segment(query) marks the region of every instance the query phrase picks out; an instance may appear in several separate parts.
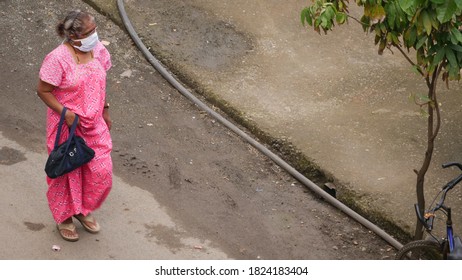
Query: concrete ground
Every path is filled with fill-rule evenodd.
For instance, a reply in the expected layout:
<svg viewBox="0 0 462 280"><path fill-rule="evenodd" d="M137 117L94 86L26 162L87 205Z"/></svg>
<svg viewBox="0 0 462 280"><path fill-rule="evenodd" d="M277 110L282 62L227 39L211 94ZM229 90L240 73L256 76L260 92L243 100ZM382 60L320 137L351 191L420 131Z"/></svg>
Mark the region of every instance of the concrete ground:
<svg viewBox="0 0 462 280"><path fill-rule="evenodd" d="M336 183L339 197L354 194L355 203L369 213L380 217L411 233L414 227L415 177L413 170L419 168L424 155L426 122L419 112L419 107L409 100L408 95L425 93L425 84L413 72L398 52L378 56L371 36L366 35L352 22L325 36L303 28L299 20L299 11L309 2L299 0L283 1L186 1L155 1L129 0L124 3L135 28L147 43L190 84L194 84L204 92L239 112L242 119L275 138L298 149ZM2 154L17 153L18 162L1 162L0 177L5 181L15 178L23 179L6 184L12 197L2 196L2 218L18 228L7 238L27 243L25 247L9 247L5 254L25 258L69 258L68 250L56 254L50 249L57 238L39 230L53 225L48 216L43 194L44 190L23 182L39 180L30 170L45 159L43 154L28 151L27 161L23 161L25 148L1 135L0 140ZM443 118L442 130L437 140L435 154L426 182L427 202L438 191L441 185L460 172L454 170L441 170L440 164L451 161L461 161L462 144L457 134L461 131L459 102L461 86L457 83L450 83L450 89L439 87ZM118 198L140 193L116 178L116 182L122 186L113 193L114 205L126 204L123 209L135 209L133 205L141 205L159 215L134 222L129 227L126 223L113 225L136 236L155 220L166 228L176 227L167 214L162 212L153 196L146 192L126 202ZM109 231L110 235L95 236L82 234L82 238L98 242L102 250L80 258L136 258L136 253L129 248L114 248L104 244L116 244L125 237L117 231ZM182 255L192 259L228 258L218 248L205 251L196 249L207 245L208 239L196 239L186 235L181 240ZM461 208L462 193L458 187L452 192L448 201L454 210L455 227L462 223ZM119 22L115 1L101 0L87 0L98 9ZM142 248L148 257L154 250L168 260L176 257L171 251L163 250L156 242ZM31 206L24 215L27 229L16 223L15 208L25 204ZM27 197L16 193L14 188L25 185L31 189ZM106 208L102 218L117 214L118 209ZM36 255L38 250L48 252L48 256ZM359 14L359 10L352 8L353 13ZM7 74L15 75L14 68ZM90 249L92 242L85 245Z"/></svg>
<svg viewBox="0 0 462 280"><path fill-rule="evenodd" d="M354 23L339 27L327 35L321 35L300 25L299 12L310 2L297 0L285 1L187 1L154 1L133 0L125 2L125 8L140 38L187 82L201 89L208 97L236 110L241 120L276 139L299 150L335 182L340 199L351 200L374 219L386 220L412 234L415 221L413 206L415 202L415 170L422 164L426 141L426 120L409 96L413 94L426 94L425 82L416 75L398 51L388 52L379 57L371 35L364 34L361 27ZM442 111L442 128L437 140L433 161L426 179L427 202L431 199L444 183L458 174L458 170L441 170L441 163L461 160L462 144L457 133L461 130L459 102L461 86L453 81L449 89L439 86L439 95ZM91 0L104 12L119 21L114 1ZM458 213L461 208L462 191L454 189L448 201ZM352 5L352 14L358 16L361 11ZM456 224L461 224L462 216L455 215Z"/></svg>
<svg viewBox="0 0 462 280"><path fill-rule="evenodd" d="M122 29L78 0L37 0L1 1L0 34L1 80L0 100L0 140L1 216L5 222L0 235L5 244L0 255L2 259L253 259L302 259L391 259L395 253L389 244L326 203L241 139L179 95L142 57ZM45 200L46 185L43 164L45 160L45 107L35 94L38 71L44 56L62 42L54 33L55 23L69 10L77 8L89 10L97 16L100 38L105 41L112 56L113 66L108 76L108 92L113 120L113 157L115 177L114 188L106 203L95 213L104 228L99 235L91 235L78 228L82 240L76 243L63 242L56 230ZM171 61L188 61L188 57L204 67L198 74L212 66L218 75L244 54L251 55L256 42L250 33L236 32L233 23L216 22L214 14L195 7L180 7L186 3L165 1L138 3L132 1L131 14L134 8L147 11L134 14L148 19L147 27L162 27L154 30L163 32L161 45L177 52L170 54L164 51L164 59ZM166 22L182 19L178 11L190 16L195 32L181 30L177 21L174 28L156 20L150 12L157 12L170 18ZM110 14L115 2L106 1L93 6ZM183 66L185 80L192 83L190 68ZM52 251L53 245L58 245L62 250Z"/></svg>
<svg viewBox="0 0 462 280"><path fill-rule="evenodd" d="M110 206L102 208L98 213L100 223L106 224L105 229L96 235L86 233L79 224L80 240L77 242L68 242L61 239L49 214L45 193L46 185L33 183L43 181L43 173L37 171L37 166L42 166L46 159L46 154L33 152L7 139L0 132L0 143L2 159L9 153L8 158L13 159L8 162L1 160L0 177L2 181L2 195L0 199L0 217L8 227L1 231L2 240L8 240L8 244L3 245L0 258L23 260L44 259L48 260L61 259L88 260L111 259L123 260L150 259L163 259L167 260L182 259L228 259L227 255L218 249L211 247L208 240L190 237L177 223L173 222L171 218L159 204L151 193L129 185L118 177L114 177L114 183L117 187L111 193L111 201ZM176 231L180 237L174 251L163 242L158 242L159 232ZM52 234L43 228L54 229ZM55 244L60 251L53 250Z"/></svg>

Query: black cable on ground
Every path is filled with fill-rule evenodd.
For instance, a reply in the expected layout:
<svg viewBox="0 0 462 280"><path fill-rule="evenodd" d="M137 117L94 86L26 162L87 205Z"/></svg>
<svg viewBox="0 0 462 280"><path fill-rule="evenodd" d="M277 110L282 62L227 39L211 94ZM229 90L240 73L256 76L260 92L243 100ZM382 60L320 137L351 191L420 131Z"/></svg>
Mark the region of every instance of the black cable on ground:
<svg viewBox="0 0 462 280"><path fill-rule="evenodd" d="M142 52L146 58L161 75L174 87L183 95L222 124L244 139L250 144L272 160L282 168L307 187L312 191L337 208L361 224L375 233L397 249L400 249L403 245L384 231L354 211L324 191L324 190L308 179L279 157L263 145L259 143L232 123L224 118L205 104L191 93L170 74L163 66L150 52L142 42L131 24L124 7L123 0L117 0L119 12L126 29L134 42Z"/></svg>

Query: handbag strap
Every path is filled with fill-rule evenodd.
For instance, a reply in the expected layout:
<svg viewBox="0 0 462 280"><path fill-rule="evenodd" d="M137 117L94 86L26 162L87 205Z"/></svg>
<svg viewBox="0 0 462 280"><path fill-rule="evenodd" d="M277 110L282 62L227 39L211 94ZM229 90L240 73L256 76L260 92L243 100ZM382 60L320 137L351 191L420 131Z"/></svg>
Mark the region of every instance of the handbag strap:
<svg viewBox="0 0 462 280"><path fill-rule="evenodd" d="M70 129L69 135L66 146L66 152L67 150L68 152L71 141L75 134L75 132L79 118L77 114L76 113L74 121Z"/></svg>
<svg viewBox="0 0 462 280"><path fill-rule="evenodd" d="M61 114L60 120L58 126L58 128L55 140L54 148L55 150L58 146L61 133L61 129L65 118L65 114L68 108L64 107Z"/></svg>
<svg viewBox="0 0 462 280"><path fill-rule="evenodd" d="M61 134L62 127L65 119L65 114L68 108L64 107L62 112L58 126L58 130L56 136L54 148L56 149L58 147ZM70 142L74 135L78 121L79 118L78 115L74 115L76 116L72 125L70 129L69 137L67 141L66 150L69 148Z"/></svg>

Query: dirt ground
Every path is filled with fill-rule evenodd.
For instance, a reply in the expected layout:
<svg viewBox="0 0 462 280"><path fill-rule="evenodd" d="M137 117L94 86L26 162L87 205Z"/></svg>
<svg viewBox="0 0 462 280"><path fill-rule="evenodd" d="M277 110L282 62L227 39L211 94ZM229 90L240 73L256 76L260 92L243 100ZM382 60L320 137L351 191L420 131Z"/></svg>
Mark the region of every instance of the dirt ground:
<svg viewBox="0 0 462 280"><path fill-rule="evenodd" d="M0 81L3 86L0 92L0 129L4 135L34 151L45 152L45 106L35 95L38 71L42 60L47 53L60 43L54 32L54 26L67 10L78 7L97 15L100 38L108 42L114 65L108 76L108 91L113 121L114 161L115 173L129 183L152 193L174 219L192 234L213 240L213 246L222 248L230 257L240 259L393 259L394 250L385 242L366 229L315 196L272 162L188 101L169 85L144 59L125 33L116 25L80 1L68 0L62 1L2 0L0 4L2 16L0 20L0 55L2 62ZM160 44L176 46L180 49L169 60L194 59L204 67L220 69L252 50L252 40L247 35L234 32L228 23L212 24L213 17L180 1L156 1L156 8L163 21L175 22L181 10L189 11L191 26L200 29L204 36L204 46L193 45L195 41L187 33L175 32L169 26L156 29ZM175 235L161 228L153 228L158 241L165 244L174 252L178 241ZM235 47L223 49L207 42L220 42L215 38L220 38ZM195 57L182 57L181 48L198 50ZM1 160L12 161L13 155L6 150L0 154ZM157 19L151 15L145 21L155 27ZM153 1L138 1L141 9ZM201 17L200 24L195 25L194 17ZM147 16L139 12L140 17Z"/></svg>
<svg viewBox="0 0 462 280"><path fill-rule="evenodd" d="M280 141L275 143L274 148L285 141L297 148L336 182L339 200L356 203L371 217L380 217L412 235L416 220L414 210L416 177L413 170L421 167L426 144L426 122L410 95L425 95L426 87L422 79L411 70L408 63L395 48L379 56L371 34L365 34L360 26L354 23L338 27L327 35L321 35L302 26L299 19L299 12L309 1L301 0L279 1L275 0L247 1L243 0L225 1L156 1L132 0L126 2L128 12L143 41L179 74L180 78L189 82L196 90L199 85L210 99L219 99L217 103L226 100L226 111L229 107L238 108L239 112L227 112L238 116L241 121L252 124ZM441 170L441 164L453 161L459 162L462 146L457 136L462 129L459 110L461 83L453 82L448 90L440 81L438 93L443 119L431 165L426 178L426 193L428 202L439 191L442 185L457 175L458 170ZM460 211L461 188L456 188L449 198L456 212ZM352 3L351 12L357 14L361 11Z"/></svg>

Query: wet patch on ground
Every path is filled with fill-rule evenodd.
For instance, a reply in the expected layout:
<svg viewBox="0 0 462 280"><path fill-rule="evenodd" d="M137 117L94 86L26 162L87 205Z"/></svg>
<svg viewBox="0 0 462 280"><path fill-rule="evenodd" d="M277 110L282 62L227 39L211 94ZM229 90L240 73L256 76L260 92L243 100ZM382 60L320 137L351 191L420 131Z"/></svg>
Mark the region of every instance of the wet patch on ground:
<svg viewBox="0 0 462 280"><path fill-rule="evenodd" d="M3 165L12 165L26 160L25 154L22 152L18 150L12 148L6 147L2 147L0 150L0 164Z"/></svg>
<svg viewBox="0 0 462 280"><path fill-rule="evenodd" d="M39 231L43 229L44 227L45 229L45 225L41 223L24 222L24 224L29 230L34 231Z"/></svg>
<svg viewBox="0 0 462 280"><path fill-rule="evenodd" d="M184 247L184 245L181 241L180 234L180 232L166 226L162 225L149 225L145 224L146 232L145 237L149 239L155 238L157 244L166 246L170 251L174 252L178 251Z"/></svg>

